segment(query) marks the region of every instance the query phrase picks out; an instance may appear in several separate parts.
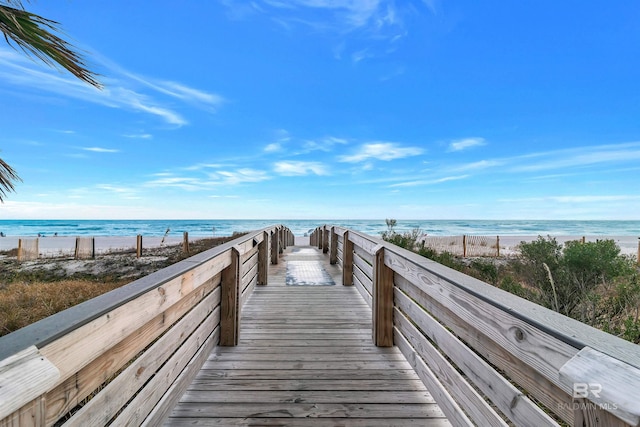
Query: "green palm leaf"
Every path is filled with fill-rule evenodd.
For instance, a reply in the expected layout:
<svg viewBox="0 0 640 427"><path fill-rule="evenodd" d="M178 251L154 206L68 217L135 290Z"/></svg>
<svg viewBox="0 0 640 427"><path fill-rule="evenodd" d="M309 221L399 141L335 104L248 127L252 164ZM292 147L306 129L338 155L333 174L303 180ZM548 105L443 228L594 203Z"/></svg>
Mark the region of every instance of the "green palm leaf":
<svg viewBox="0 0 640 427"><path fill-rule="evenodd" d="M86 68L84 61L81 55L74 51L71 45L53 33L60 31L59 23L42 17L24 10L20 1L4 1L5 5L0 5L0 29L9 45L16 45L29 55L33 55L47 64L53 66L59 65L80 79L98 88L103 87L96 78L95 74Z"/></svg>
<svg viewBox="0 0 640 427"><path fill-rule="evenodd" d="M7 191L14 191L14 182L17 181L21 181L21 180L14 170L5 162L0 158L0 202L3 202Z"/></svg>

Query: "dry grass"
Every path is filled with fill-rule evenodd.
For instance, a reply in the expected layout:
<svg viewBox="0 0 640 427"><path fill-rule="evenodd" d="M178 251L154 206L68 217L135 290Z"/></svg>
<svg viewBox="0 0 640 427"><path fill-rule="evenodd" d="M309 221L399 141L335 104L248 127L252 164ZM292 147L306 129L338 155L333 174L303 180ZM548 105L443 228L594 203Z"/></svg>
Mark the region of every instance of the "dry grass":
<svg viewBox="0 0 640 427"><path fill-rule="evenodd" d="M0 334L3 335L28 325L34 322L126 284L128 280L124 279L107 282L74 279L76 280L63 280L52 282L32 282L20 281L5 285L0 288Z"/></svg>
<svg viewBox="0 0 640 427"><path fill-rule="evenodd" d="M240 236L236 233L234 236L210 239L202 239L191 244L189 254L183 253L181 245L146 250L146 255L139 259L135 259L135 253L112 253L97 257L93 260L84 260L79 268L79 261L66 257L40 260L36 262L20 263L12 258L16 255L5 251L6 257L0 263L0 337L49 316L129 283L138 278L165 267L197 253L219 245ZM69 265L75 267L70 270Z"/></svg>

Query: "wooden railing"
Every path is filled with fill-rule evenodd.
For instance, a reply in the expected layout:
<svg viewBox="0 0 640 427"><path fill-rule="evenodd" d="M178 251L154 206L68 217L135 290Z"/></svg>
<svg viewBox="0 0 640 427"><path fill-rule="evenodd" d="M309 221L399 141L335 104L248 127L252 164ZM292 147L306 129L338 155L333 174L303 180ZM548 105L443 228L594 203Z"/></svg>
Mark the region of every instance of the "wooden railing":
<svg viewBox="0 0 640 427"><path fill-rule="evenodd" d="M575 426L640 426L640 347L576 321L379 239L340 227L322 226L310 234L310 242L328 254L330 261L342 267L344 285L354 285L372 309L373 341L380 346L397 345L421 378L453 425L507 426L556 426L564 423Z"/></svg>
<svg viewBox="0 0 640 427"><path fill-rule="evenodd" d="M233 345L237 343L241 308L256 285L266 285L268 264L278 262L278 256L287 245L293 244L293 235L286 227L275 226L247 234L230 242L192 257L110 292L0 338L0 427L15 426L67 426L114 425L157 425L172 408L214 347L218 345Z"/></svg>

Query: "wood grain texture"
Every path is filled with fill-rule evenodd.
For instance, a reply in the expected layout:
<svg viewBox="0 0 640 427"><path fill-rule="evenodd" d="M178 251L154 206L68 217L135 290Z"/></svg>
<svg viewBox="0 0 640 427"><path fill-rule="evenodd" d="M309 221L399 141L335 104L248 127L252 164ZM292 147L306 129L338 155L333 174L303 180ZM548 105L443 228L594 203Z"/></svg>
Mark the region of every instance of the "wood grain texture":
<svg viewBox="0 0 640 427"><path fill-rule="evenodd" d="M285 286L286 259L324 260L323 266L339 285L342 271L317 249L303 253L290 246L278 266L271 266L269 287L256 287L243 309L241 334L238 346L215 348L164 425L367 425L412 425L431 426L450 425L427 389L396 347L380 348L373 345L371 338L371 310L354 286Z"/></svg>
<svg viewBox="0 0 640 427"><path fill-rule="evenodd" d="M14 412L45 393L57 382L60 376L60 372L49 360L42 356L35 346L32 346L0 362L0 419L6 418Z"/></svg>

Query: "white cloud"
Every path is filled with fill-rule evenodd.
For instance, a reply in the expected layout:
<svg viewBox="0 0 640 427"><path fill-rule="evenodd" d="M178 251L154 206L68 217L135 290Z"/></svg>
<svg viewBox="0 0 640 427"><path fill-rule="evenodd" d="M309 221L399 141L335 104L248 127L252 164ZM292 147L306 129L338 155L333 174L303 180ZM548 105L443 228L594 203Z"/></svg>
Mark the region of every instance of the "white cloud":
<svg viewBox="0 0 640 427"><path fill-rule="evenodd" d="M452 152L462 151L472 147L481 146L486 145L485 139L478 137L474 137L472 138L466 138L452 141L449 145L448 151L454 151Z"/></svg>
<svg viewBox="0 0 640 427"><path fill-rule="evenodd" d="M282 145L279 143L272 143L265 146L264 151L267 152L274 152L281 151L282 149Z"/></svg>
<svg viewBox="0 0 640 427"><path fill-rule="evenodd" d="M332 150L335 145L343 145L349 143L346 139L330 136L319 139L321 140L308 140L303 143L304 152L319 151L323 151L327 152Z"/></svg>
<svg viewBox="0 0 640 427"><path fill-rule="evenodd" d="M373 159L388 161L422 154L424 150L418 147L400 147L397 143L387 142L370 142L372 143L363 144L357 152L351 155L343 155L338 158L339 162L357 163Z"/></svg>
<svg viewBox="0 0 640 427"><path fill-rule="evenodd" d="M212 174L212 177L216 175L222 178L222 181L226 184L233 185L248 182L259 182L271 179L266 172L254 169L246 168L242 168L235 171L217 171Z"/></svg>
<svg viewBox="0 0 640 427"><path fill-rule="evenodd" d="M286 176L302 176L311 174L320 175L328 175L328 172L324 165L318 162L290 161L275 162L274 171L279 174Z"/></svg>
<svg viewBox="0 0 640 427"><path fill-rule="evenodd" d="M103 90L99 90L67 74L61 73L54 69L30 60L24 56L5 48L0 48L0 59L2 63L0 70L0 78L12 84L31 88L114 108L132 110L156 116L168 123L179 127L188 124L188 120L168 105L158 94L166 95L197 106L209 111L214 111L226 101L222 96L187 86L181 83L141 77L122 68L98 54L93 55L109 70L109 78L105 77L101 79L104 86ZM141 83L156 92L143 93L133 88Z"/></svg>
<svg viewBox="0 0 640 427"><path fill-rule="evenodd" d="M138 134L127 134L121 135L127 138L136 139L152 139L153 137L153 135L148 133L142 133Z"/></svg>
<svg viewBox="0 0 640 427"><path fill-rule="evenodd" d="M632 143L604 145L588 147L581 147L523 156L519 159L526 160L533 158L541 160L524 165L515 166L512 170L519 172L532 172L545 170L570 168L591 166L606 163L617 163L634 162L640 160L640 143L636 142Z"/></svg>
<svg viewBox="0 0 640 427"><path fill-rule="evenodd" d="M102 153L116 153L120 151L121 150L116 149L112 149L99 147L80 147L81 150L93 152Z"/></svg>
<svg viewBox="0 0 640 427"><path fill-rule="evenodd" d="M469 177L469 175L461 175L459 176L451 176L445 177L429 180L418 180L388 185L389 188L408 187L420 186L427 185L433 185L451 181L461 180Z"/></svg>

